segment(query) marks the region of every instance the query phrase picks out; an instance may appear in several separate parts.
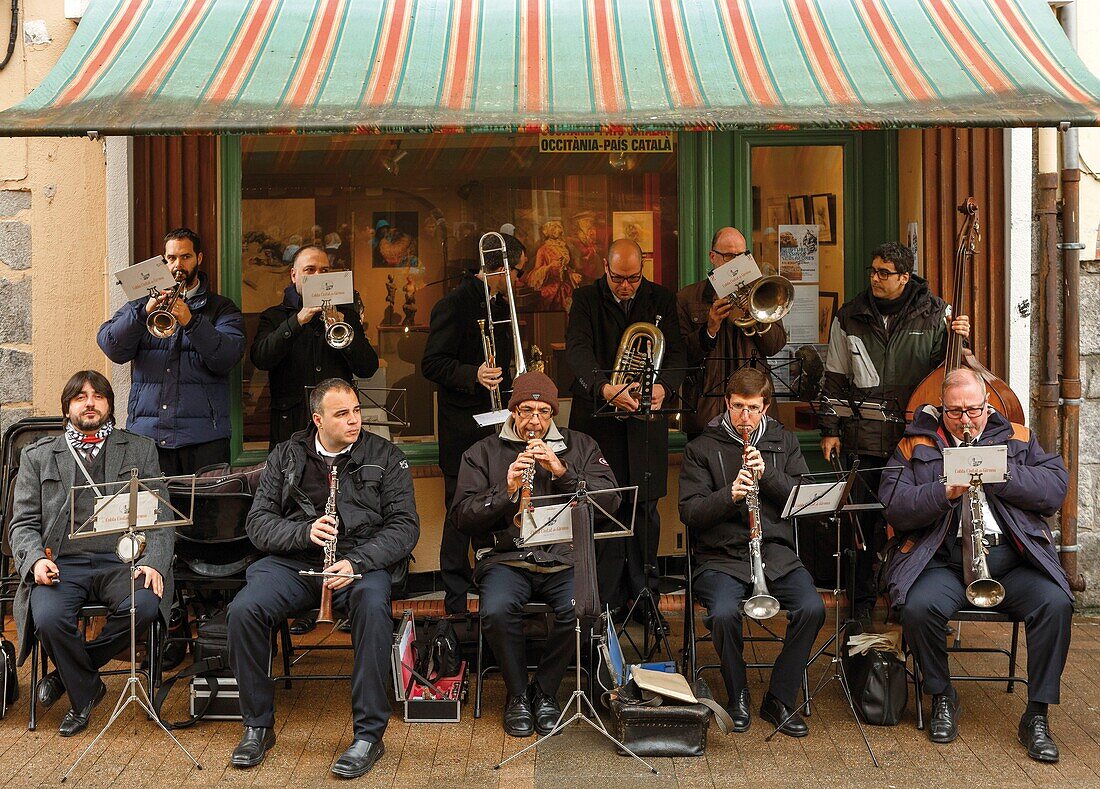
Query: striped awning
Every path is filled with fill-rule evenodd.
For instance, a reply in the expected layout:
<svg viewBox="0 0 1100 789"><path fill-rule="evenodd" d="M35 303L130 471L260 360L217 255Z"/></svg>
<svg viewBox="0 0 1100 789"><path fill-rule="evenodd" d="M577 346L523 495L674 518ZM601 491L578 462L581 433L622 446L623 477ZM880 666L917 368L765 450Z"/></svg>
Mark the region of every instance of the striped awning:
<svg viewBox="0 0 1100 789"><path fill-rule="evenodd" d="M639 129L769 128L1096 124L1100 113L1100 82L1075 55L1045 0L497 0L93 0L66 51L40 85L19 105L0 114L0 135L352 132L595 130L621 126Z"/></svg>

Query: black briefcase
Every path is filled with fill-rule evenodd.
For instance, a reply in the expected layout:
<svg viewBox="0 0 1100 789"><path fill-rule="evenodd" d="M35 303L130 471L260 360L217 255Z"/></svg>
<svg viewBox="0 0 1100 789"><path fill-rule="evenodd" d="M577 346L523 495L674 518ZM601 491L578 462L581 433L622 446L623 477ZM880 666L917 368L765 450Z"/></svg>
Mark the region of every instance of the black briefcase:
<svg viewBox="0 0 1100 789"><path fill-rule="evenodd" d="M609 703L616 738L639 756L668 757L703 756L705 752L709 724L713 714L710 708L702 704L678 704L666 699L659 707L644 704L633 683L627 683ZM691 685L696 698L713 698L705 681L700 680Z"/></svg>

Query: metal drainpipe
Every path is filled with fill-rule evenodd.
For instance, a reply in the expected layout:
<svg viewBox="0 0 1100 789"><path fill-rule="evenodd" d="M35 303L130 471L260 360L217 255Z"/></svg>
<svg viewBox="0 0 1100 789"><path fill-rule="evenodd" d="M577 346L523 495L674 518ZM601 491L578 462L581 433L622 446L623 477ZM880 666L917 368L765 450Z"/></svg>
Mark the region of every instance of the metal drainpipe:
<svg viewBox="0 0 1100 789"><path fill-rule="evenodd" d="M1079 304L1080 282L1080 252L1083 247L1079 240L1079 193L1080 177L1077 129L1064 126L1063 139L1063 167L1061 174L1063 201L1063 241L1059 246L1063 254L1063 347L1062 382L1061 391L1063 407L1062 424L1062 455L1069 472L1069 485L1066 498L1061 509L1060 561L1068 577L1071 589L1078 592L1085 591L1085 582L1077 567L1078 479L1079 420L1082 395L1080 376L1080 339L1078 310L1068 306ZM1070 43L1076 50L1076 4L1070 2L1060 10L1059 19Z"/></svg>
<svg viewBox="0 0 1100 789"><path fill-rule="evenodd" d="M1054 172L1042 172L1037 176L1038 186L1040 245L1039 302L1042 310L1044 335L1041 345L1041 357L1043 361L1043 378L1038 391L1038 430L1041 446L1052 452L1058 445L1059 419L1059 377L1058 298L1061 285L1059 280L1057 262L1059 253L1058 249L1057 206L1058 174Z"/></svg>

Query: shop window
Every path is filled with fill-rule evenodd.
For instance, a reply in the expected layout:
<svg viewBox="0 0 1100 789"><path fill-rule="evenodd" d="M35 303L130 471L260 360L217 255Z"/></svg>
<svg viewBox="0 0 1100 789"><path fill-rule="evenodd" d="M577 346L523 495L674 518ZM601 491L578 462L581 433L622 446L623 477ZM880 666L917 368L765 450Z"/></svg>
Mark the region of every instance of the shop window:
<svg viewBox="0 0 1100 789"><path fill-rule="evenodd" d="M547 370L564 394L573 380L564 362L564 327L573 289L602 276L605 252L610 241L623 235L637 238L645 253L646 276L675 290L678 282L676 155L666 146L639 146L633 151L565 152L582 146L540 144L540 135L432 135L248 137L242 139L242 305L251 342L261 311L281 301L289 280L289 263L296 247L313 242L327 248L335 267L353 270L368 337L380 355L381 369L369 385L405 390L409 428L393 432L393 439L408 443L436 441L434 386L420 375L420 366L432 307L467 270L477 268L477 243L481 234L510 222L528 251L527 273L516 296L525 354L536 344L543 354ZM255 369L246 357L242 370L243 449L262 450L268 446L268 374Z"/></svg>

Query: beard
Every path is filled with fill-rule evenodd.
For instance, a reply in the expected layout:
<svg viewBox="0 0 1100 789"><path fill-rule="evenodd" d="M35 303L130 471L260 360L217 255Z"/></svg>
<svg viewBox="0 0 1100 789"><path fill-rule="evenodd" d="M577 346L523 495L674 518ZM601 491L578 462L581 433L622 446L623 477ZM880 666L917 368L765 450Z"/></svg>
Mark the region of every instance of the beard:
<svg viewBox="0 0 1100 789"><path fill-rule="evenodd" d="M101 428L108 420L110 416L98 412L90 413L83 412L70 419L74 427L83 432L93 432Z"/></svg>

